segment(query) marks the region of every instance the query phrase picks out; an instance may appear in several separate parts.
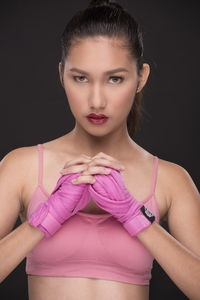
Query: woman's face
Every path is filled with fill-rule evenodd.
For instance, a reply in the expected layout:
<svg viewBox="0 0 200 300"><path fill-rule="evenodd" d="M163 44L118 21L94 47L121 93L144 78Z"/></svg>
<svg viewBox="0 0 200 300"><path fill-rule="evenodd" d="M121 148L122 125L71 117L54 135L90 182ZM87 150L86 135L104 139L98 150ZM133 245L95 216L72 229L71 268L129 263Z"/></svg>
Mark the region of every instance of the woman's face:
<svg viewBox="0 0 200 300"><path fill-rule="evenodd" d="M135 95L137 91L139 80L140 82L139 90L141 90L147 80L144 75L139 77L137 72L136 61L129 58L127 50L120 47L120 41L114 38L98 37L84 39L79 43L72 47L65 63L63 74L61 74L61 64L59 64L59 71L69 103L70 108L76 120L76 126L81 126L90 134L98 136L104 135L126 124L126 119L132 106ZM103 114L108 117L107 121L100 125L93 124L86 118L90 113ZM111 70L124 68L124 70L113 71ZM147 70L145 71L146 77L148 77Z"/></svg>

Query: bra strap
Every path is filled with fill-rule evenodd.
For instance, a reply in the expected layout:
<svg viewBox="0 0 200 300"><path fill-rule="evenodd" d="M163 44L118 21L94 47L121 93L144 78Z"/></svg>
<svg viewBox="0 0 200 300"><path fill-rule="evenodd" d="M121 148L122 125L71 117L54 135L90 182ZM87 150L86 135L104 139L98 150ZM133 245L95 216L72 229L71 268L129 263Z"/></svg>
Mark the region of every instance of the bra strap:
<svg viewBox="0 0 200 300"><path fill-rule="evenodd" d="M42 186L43 170L43 152L42 145L40 144L36 145L38 146L39 160L39 170L38 181L38 185Z"/></svg>
<svg viewBox="0 0 200 300"><path fill-rule="evenodd" d="M155 189L157 176L158 163L158 159L159 160L157 156L154 156L154 163L153 176L152 185L151 194L154 194L155 193Z"/></svg>

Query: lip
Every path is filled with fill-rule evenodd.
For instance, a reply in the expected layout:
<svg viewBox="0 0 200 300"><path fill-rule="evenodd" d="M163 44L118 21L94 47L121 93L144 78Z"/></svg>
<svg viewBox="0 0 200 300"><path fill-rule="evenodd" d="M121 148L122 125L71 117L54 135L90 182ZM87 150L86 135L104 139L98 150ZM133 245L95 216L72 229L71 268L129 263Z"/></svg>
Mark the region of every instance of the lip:
<svg viewBox="0 0 200 300"><path fill-rule="evenodd" d="M105 118L97 118L87 117L88 121L93 124L98 125L104 124L108 119L107 117Z"/></svg>
<svg viewBox="0 0 200 300"><path fill-rule="evenodd" d="M99 115L92 113L88 115L87 118L89 122L96 125L100 125L105 123L108 119L108 117L107 117L103 114L99 114Z"/></svg>
<svg viewBox="0 0 200 300"><path fill-rule="evenodd" d="M93 118L106 118L108 117L103 114L97 114L99 115L92 113L90 114L86 117Z"/></svg>

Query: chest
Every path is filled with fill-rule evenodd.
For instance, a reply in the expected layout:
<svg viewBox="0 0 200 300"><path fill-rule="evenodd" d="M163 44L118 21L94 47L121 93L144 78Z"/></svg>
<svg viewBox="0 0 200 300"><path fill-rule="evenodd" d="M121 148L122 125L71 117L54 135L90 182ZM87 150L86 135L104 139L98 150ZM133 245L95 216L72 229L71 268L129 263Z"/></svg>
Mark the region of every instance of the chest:
<svg viewBox="0 0 200 300"><path fill-rule="evenodd" d="M139 201L143 201L149 197L152 192L153 166L153 164L151 163L145 167L141 168L135 168L134 163L128 162L123 162L125 170L121 172L123 176L125 185L131 194ZM50 195L54 188L58 180L61 175L59 171L63 165L63 162L58 165L53 166L47 163L43 165L43 171L42 184L41 188L46 195ZM27 178L23 193L23 197L24 209L21 215L22 221L26 219L27 209L29 204L36 189L38 185L38 169L33 167L31 172ZM167 208L166 207L165 195L162 189L162 181L161 183L157 177L157 180L155 192L155 196L159 210L161 220L166 213ZM86 213L95 214L103 214L108 213L102 209L91 199L90 201L81 211Z"/></svg>
<svg viewBox="0 0 200 300"><path fill-rule="evenodd" d="M136 237L131 237L119 222L112 215L91 215L82 213L78 213L66 221L61 228L51 239L45 238L28 254L27 261L26 270L28 274L35 274L43 275L75 277L99 277L101 273L102 278L108 278L113 280L126 281L130 283L141 284L139 283L148 284L151 274L153 258L147 250Z"/></svg>

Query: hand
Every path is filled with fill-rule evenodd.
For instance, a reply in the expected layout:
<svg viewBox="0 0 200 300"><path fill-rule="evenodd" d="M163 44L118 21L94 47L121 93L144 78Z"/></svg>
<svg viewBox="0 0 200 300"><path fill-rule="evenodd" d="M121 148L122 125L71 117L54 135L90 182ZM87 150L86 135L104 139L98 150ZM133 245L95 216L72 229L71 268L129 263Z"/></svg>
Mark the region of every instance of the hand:
<svg viewBox="0 0 200 300"><path fill-rule="evenodd" d="M94 158L88 157L90 162L86 162L87 167L82 172L82 176L77 177L77 179L72 183L78 185L86 180L83 175L88 175L92 177L91 174L97 174L94 176L95 180L91 179L91 183L88 187L89 192L98 206L112 214L112 215L118 219L131 236L134 236L152 224L144 215L141 211L147 211L147 215L151 218L152 222L156 218L143 206L141 202L137 201L129 192L126 188L124 182L123 178L120 172L125 169L116 159L102 152L100 153L93 157ZM68 173L69 172L73 171L68 169Z"/></svg>
<svg viewBox="0 0 200 300"><path fill-rule="evenodd" d="M91 180L85 180L85 183L81 184L78 186L74 186L71 181L82 173L77 173L75 174L67 174L60 177L57 183L55 188L48 199L44 202L40 204L29 218L29 223L35 227L37 227L48 237L54 234L61 226L64 222L78 211L85 207L90 201L90 196L88 192L88 184ZM76 159L76 162L84 164L84 163L89 160L81 156ZM81 166L78 167L81 169Z"/></svg>
<svg viewBox="0 0 200 300"><path fill-rule="evenodd" d="M145 208L142 203L136 200L129 192L125 185L122 174L118 171L112 169L109 175L100 174L94 175L96 182L88 187L90 195L91 195L98 206L112 214L124 227L129 233L132 236L134 236L152 224L144 215L142 211L147 211L147 215L151 217L152 221L156 218L148 211Z"/></svg>
<svg viewBox="0 0 200 300"><path fill-rule="evenodd" d="M69 174L76 173L80 173L78 178L81 178L81 180L79 180L79 183L91 183L91 184L95 182L95 178L88 173L84 174L84 171L87 171L88 167L88 162L89 164L92 160L92 158L86 155L82 154L79 157L69 161L65 164L63 169L59 172L64 175Z"/></svg>
<svg viewBox="0 0 200 300"><path fill-rule="evenodd" d="M116 159L102 152L98 153L98 154L91 158L92 157L86 157L90 159L84 163L86 164L85 165L81 167L77 168L71 168L74 163L74 161L72 161L64 166L68 169L62 171L63 174L71 173L74 172L79 171L81 172L81 176L77 177L77 179L72 183L74 184L78 184L86 182L93 184L96 180L94 176L91 175L98 174L110 174L110 167L119 171L123 171L125 169L123 165Z"/></svg>

